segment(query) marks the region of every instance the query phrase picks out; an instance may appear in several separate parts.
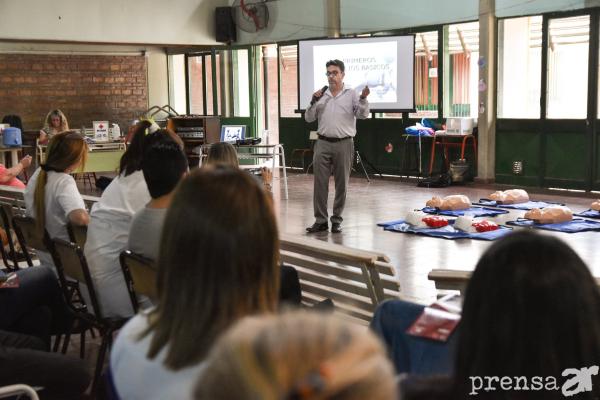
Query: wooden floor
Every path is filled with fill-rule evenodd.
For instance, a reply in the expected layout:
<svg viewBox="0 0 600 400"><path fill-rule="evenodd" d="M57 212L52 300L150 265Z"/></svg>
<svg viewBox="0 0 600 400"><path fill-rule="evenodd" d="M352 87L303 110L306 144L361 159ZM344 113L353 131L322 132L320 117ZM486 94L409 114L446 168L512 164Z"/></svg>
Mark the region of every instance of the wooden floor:
<svg viewBox="0 0 600 400"><path fill-rule="evenodd" d="M413 182L405 182L391 178L372 178L371 183L362 177L357 176L350 179L347 201L344 213L343 232L337 235L327 232L308 235L317 239L363 249L380 251L389 256L398 273L402 291L406 299L422 303L430 303L435 297L434 283L427 279L427 275L433 268L473 269L480 256L491 243L469 239L449 240L383 231L376 223L402 218L411 210L423 207L428 199L435 195L465 194L473 201L486 197L496 189L492 186L470 185L436 189L420 188ZM283 192L278 185L281 181L275 180L274 196L280 231L295 234L306 235L305 228L314 222L312 202L313 188L313 176L300 173L288 173L289 199L283 201ZM589 265L595 276L600 276L597 252L600 232L586 232L577 234L551 233L568 242ZM528 189L532 199L564 202L575 212L588 209L592 199L589 194L554 191L541 191L537 194ZM525 211L512 211L508 214L491 219L500 223L522 216ZM333 201L333 178L330 183L329 212Z"/></svg>

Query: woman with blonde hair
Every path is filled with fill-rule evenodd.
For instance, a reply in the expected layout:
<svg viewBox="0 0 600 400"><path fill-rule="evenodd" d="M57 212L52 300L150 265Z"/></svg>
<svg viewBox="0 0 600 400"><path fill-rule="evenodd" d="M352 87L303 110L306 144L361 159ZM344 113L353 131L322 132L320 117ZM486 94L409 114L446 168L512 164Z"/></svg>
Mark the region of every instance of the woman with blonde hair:
<svg viewBox="0 0 600 400"><path fill-rule="evenodd" d="M208 166L220 165L229 166L235 168L239 168L239 164L237 150L232 144L225 142L220 142L211 145L208 151L207 157L203 165ZM269 168L263 167L260 170L260 177L257 177L267 191L271 193L272 189L273 173Z"/></svg>
<svg viewBox="0 0 600 400"><path fill-rule="evenodd" d="M207 157L203 165L207 166L214 165L224 165L236 168L240 167L238 159L237 152L234 146L229 143L223 142L219 142L211 145L208 151Z"/></svg>
<svg viewBox="0 0 600 400"><path fill-rule="evenodd" d="M24 197L27 215L35 218L38 228L47 230L50 237L70 240L65 226L69 222L78 225L88 225L89 218L84 202L78 190L75 180L70 174L86 163L88 147L82 136L75 132L67 131L53 136L49 143L45 160L35 172L29 181L24 192ZM39 252L39 257L42 264L54 266L52 259L48 253Z"/></svg>
<svg viewBox="0 0 600 400"><path fill-rule="evenodd" d="M121 399L191 399L197 377L204 367L204 360L217 338L239 319L249 315L274 311L277 303L279 269L277 264L279 248L278 233L271 200L251 177L241 171L222 167L197 169L179 184L166 215L157 264L157 305L155 309L136 315L122 328L112 350L110 366L116 390Z"/></svg>
<svg viewBox="0 0 600 400"><path fill-rule="evenodd" d="M343 321L334 316L303 312L296 312L275 316L248 317L240 321L216 343L206 362L206 367L196 385L195 399L232 400L292 400L296 399L377 400L391 400L396 398L396 386L392 366L379 342L373 334L363 327Z"/></svg>
<svg viewBox="0 0 600 400"><path fill-rule="evenodd" d="M56 134L69 130L68 122L66 117L62 111L58 109L54 109L49 112L45 118L44 127L40 130L39 143L43 144L47 143L50 138Z"/></svg>

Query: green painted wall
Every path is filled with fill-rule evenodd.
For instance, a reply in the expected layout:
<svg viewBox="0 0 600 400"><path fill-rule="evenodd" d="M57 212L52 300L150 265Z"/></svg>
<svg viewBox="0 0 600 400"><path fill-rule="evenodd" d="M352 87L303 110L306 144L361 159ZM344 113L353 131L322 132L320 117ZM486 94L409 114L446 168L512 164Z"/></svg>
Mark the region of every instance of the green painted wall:
<svg viewBox="0 0 600 400"><path fill-rule="evenodd" d="M384 174L399 175L418 175L418 137L403 137L405 126L402 119L368 118L370 119L357 121L357 135L355 139L356 149L360 152L364 159L372 164ZM309 131L318 129L316 123L308 124L301 118L280 118L279 123L280 142L284 145L288 167L291 161L298 167L300 162L298 154L293 161L291 155L294 149L310 148ZM425 175L428 173L431 150L431 138L423 137L421 144L421 162L422 170ZM438 145L434 167L434 174L442 169L442 150ZM449 152L449 160L457 160L460 156L460 148L451 148ZM474 166L473 152L469 146L466 152L466 159ZM385 148L388 143L392 143L393 149L391 153L386 152ZM368 172L373 172L367 165Z"/></svg>
<svg viewBox="0 0 600 400"><path fill-rule="evenodd" d="M555 187L585 190L589 189L588 176L591 169L589 165L590 150L584 122L580 121L554 120L546 120L512 121L500 120L497 127L496 138L496 183L525 186ZM523 161L523 172L520 176L513 173L512 168L515 161ZM599 167L595 168L600 172Z"/></svg>

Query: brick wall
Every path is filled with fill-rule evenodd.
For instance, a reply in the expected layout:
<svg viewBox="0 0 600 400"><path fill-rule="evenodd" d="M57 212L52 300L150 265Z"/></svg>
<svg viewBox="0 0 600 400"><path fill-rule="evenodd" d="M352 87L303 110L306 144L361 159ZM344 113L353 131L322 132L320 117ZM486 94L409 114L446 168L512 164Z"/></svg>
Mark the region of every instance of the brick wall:
<svg viewBox="0 0 600 400"><path fill-rule="evenodd" d="M146 56L115 56L93 55L0 54L0 117L7 114L16 114L21 116L25 130L34 130L42 128L46 114L52 109L59 108L66 114L70 128L91 127L94 120L107 120L119 123L122 131L126 131L131 122L147 109L148 96Z"/></svg>

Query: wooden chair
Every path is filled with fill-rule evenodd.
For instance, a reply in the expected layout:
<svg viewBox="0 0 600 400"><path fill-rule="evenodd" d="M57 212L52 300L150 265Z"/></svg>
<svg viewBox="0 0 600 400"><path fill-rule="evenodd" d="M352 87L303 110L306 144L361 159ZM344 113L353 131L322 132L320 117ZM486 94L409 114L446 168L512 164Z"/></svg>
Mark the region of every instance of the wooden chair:
<svg viewBox="0 0 600 400"><path fill-rule="evenodd" d="M69 237L70 241L77 244L83 249L86 242L88 229L87 225L77 225L73 224L69 221L67 224L67 230Z"/></svg>
<svg viewBox="0 0 600 400"><path fill-rule="evenodd" d="M127 250L120 253L120 262L133 308L137 314L139 307L137 295L143 295L149 297L152 301L156 300L156 276L157 272L155 264L153 260Z"/></svg>
<svg viewBox="0 0 600 400"><path fill-rule="evenodd" d="M6 252L4 246L0 245L0 252L5 266L10 270L15 271L19 269L19 263L15 246L11 232L14 231L12 225L13 209L15 205L13 200L8 199L0 199L0 219L2 226L6 233L9 247L9 253ZM32 266L32 263L27 265Z"/></svg>
<svg viewBox="0 0 600 400"><path fill-rule="evenodd" d="M283 234L280 239L280 256L282 262L297 269L301 282L303 304L311 306L325 299L329 298L333 300L336 312L347 316L364 324L369 322L377 305L385 299L399 298L400 285L395 276L395 271L388 258L383 254L355 249L344 246L298 236Z"/></svg>
<svg viewBox="0 0 600 400"><path fill-rule="evenodd" d="M65 241L61 239L53 239L54 246L57 257L57 271L60 280L65 288L68 277L86 285L93 313L88 311L86 307L82 307L70 301L68 292L64 291L65 298L78 319L99 330L102 339L97 359L92 387L92 393L95 394L98 388L105 357L112 345L113 333L122 327L127 320L124 318L110 318L104 317L95 289L94 283L86 260L82 248L75 243Z"/></svg>
<svg viewBox="0 0 600 400"><path fill-rule="evenodd" d="M23 215L14 215L12 219L12 224L20 244L25 257L29 266L33 266L32 258L29 250L30 248L36 250L50 253L54 260L55 256L52 247L52 243L46 230L41 231L37 229L36 223L33 218Z"/></svg>

